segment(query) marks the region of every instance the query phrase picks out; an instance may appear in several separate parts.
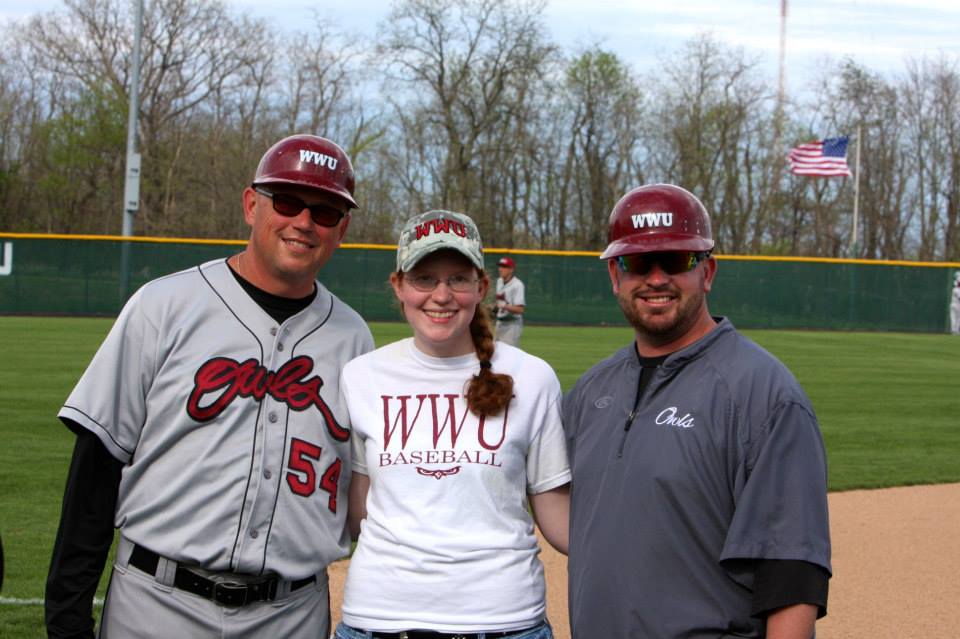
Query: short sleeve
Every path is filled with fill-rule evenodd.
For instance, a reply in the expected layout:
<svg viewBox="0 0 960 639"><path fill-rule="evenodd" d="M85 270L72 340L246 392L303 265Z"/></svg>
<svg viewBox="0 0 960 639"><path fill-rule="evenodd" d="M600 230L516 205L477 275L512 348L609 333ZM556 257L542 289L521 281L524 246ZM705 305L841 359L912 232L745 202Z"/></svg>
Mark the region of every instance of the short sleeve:
<svg viewBox="0 0 960 639"><path fill-rule="evenodd" d="M760 431L766 434L749 457L744 474L746 481L737 490L735 509L720 560L751 559L772 559L801 560L818 565L831 573L826 461L824 445L815 417L809 407L797 401L784 401L774 407L769 421Z"/></svg>
<svg viewBox="0 0 960 639"><path fill-rule="evenodd" d="M570 482L571 475L560 411L561 400L558 382L556 393L551 396L544 413L541 426L534 435L527 457L527 475L528 493L538 494L558 487Z"/></svg>
<svg viewBox="0 0 960 639"><path fill-rule="evenodd" d="M369 474L367 467L365 445L366 439L357 427L361 420L362 410L358 403L362 398L357 396L353 391L357 391L354 372L357 367L348 363L342 370L339 387L343 402L346 407L351 430L350 442L351 446L351 467L354 472Z"/></svg>
<svg viewBox="0 0 960 639"><path fill-rule="evenodd" d="M565 432L565 437L568 458L571 468L574 464L576 448L576 438L577 434L576 427L580 422L580 403L577 397L577 393L579 386L579 382L563 395L561 416L563 428Z"/></svg>
<svg viewBox="0 0 960 639"><path fill-rule="evenodd" d="M351 435L351 452L352 460L351 465L354 472L370 475L367 466L365 445L367 440L354 430Z"/></svg>
<svg viewBox="0 0 960 639"><path fill-rule="evenodd" d="M142 309L143 293L142 288L127 303L82 376L58 414L63 422L71 421L95 434L114 457L125 463L129 462L137 445L146 416L147 395L152 385L155 373L158 332Z"/></svg>
<svg viewBox="0 0 960 639"><path fill-rule="evenodd" d="M517 283L515 289L515 293L513 303L514 305L525 306L525 286L523 282L517 279Z"/></svg>

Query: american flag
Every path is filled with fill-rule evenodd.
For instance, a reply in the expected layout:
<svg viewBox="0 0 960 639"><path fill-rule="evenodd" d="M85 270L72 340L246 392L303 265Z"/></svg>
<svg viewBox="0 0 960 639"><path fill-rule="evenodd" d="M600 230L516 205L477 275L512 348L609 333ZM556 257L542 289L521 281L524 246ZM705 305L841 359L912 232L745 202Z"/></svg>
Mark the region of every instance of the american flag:
<svg viewBox="0 0 960 639"><path fill-rule="evenodd" d="M823 176L848 176L852 175L846 160L846 152L849 141L848 135L801 144L791 150L788 156L792 173L798 175Z"/></svg>

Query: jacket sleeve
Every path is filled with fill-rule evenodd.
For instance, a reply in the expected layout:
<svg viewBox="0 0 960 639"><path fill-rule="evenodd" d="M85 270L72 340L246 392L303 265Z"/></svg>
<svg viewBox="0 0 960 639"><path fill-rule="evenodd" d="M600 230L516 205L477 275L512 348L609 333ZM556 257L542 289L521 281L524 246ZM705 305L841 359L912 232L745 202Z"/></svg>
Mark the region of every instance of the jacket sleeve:
<svg viewBox="0 0 960 639"><path fill-rule="evenodd" d="M54 546L46 585L45 602L45 619L48 636L51 639L94 638L93 600L113 539L114 527L113 523L123 463L110 454L96 435L74 424L68 424L77 435L62 504L61 519Z"/></svg>

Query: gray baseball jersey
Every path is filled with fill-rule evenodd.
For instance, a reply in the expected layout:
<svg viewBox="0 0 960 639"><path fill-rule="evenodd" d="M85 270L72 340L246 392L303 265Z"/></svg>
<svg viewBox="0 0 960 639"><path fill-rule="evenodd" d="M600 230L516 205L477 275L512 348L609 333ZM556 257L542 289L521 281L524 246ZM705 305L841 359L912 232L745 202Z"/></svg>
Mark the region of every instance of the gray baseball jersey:
<svg viewBox="0 0 960 639"><path fill-rule="evenodd" d="M634 405L641 368L633 343L587 372L564 398L564 423L573 473L569 565L569 598L573 637L671 638L763 637L765 621L751 616L752 575L748 561L756 559L803 560L831 571L824 446L810 402L790 372L774 357L738 333L727 319L696 343L669 356L650 381L633 419L628 418Z"/></svg>
<svg viewBox="0 0 960 639"><path fill-rule="evenodd" d="M951 328L951 332L954 334L960 334L960 281L957 281L952 291L952 297L950 306Z"/></svg>
<svg viewBox="0 0 960 639"><path fill-rule="evenodd" d="M127 539L171 559L217 571L276 575L297 580L317 573L349 551L349 537L344 525L350 472L349 424L338 386L342 364L374 347L368 327L357 314L317 282L317 295L309 306L278 326L243 290L221 258L148 283L132 297L58 415L94 432L113 455L128 464L122 472L115 523Z"/></svg>
<svg viewBox="0 0 960 639"><path fill-rule="evenodd" d="M498 278L496 282L496 299L498 302L503 301L510 305L525 305L525 287L521 280L515 276L505 283L502 278ZM496 320L501 321L522 321L522 314L517 314L498 308Z"/></svg>

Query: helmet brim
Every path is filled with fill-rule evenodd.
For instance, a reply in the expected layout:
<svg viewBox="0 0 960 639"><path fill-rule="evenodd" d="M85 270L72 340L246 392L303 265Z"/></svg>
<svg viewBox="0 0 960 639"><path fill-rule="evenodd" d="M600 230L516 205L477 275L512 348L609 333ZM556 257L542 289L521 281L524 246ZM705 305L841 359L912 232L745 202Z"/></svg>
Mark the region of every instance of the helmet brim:
<svg viewBox="0 0 960 639"><path fill-rule="evenodd" d="M600 257L601 261L618 257L622 255L672 251L695 251L699 252L710 251L714 248L714 241L697 235L683 234L651 234L647 235L634 235L613 242L608 245Z"/></svg>
<svg viewBox="0 0 960 639"><path fill-rule="evenodd" d="M258 185L281 184L294 186L306 189L320 191L333 195L345 201L351 209L360 208L349 191L318 185L314 183L296 179L292 179L278 178L274 177L269 179L263 179L253 182L253 185Z"/></svg>

